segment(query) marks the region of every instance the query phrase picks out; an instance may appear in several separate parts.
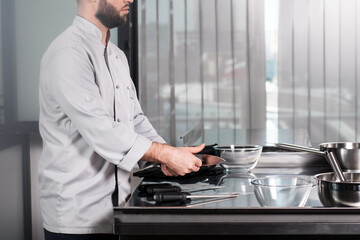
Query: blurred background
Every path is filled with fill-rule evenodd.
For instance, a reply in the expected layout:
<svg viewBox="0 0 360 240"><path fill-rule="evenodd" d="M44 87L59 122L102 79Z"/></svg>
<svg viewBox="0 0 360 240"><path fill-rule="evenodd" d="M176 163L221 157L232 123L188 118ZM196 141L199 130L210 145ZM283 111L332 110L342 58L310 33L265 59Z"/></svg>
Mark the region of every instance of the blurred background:
<svg viewBox="0 0 360 240"><path fill-rule="evenodd" d="M127 53L132 74L143 110L159 133L170 144L180 146L184 144L182 136L191 129L202 129L197 143L204 142L208 144L269 144L280 141L295 142L300 138L309 145L317 147L320 142L337 141L359 141L360 111L359 57L360 53L360 20L357 16L360 11L360 1L356 0L135 0L131 10L131 20L126 27L112 30L112 41ZM41 57L52 40L71 24L76 13L76 1L38 0L1 0L0 15L0 180L0 239L42 239L41 219L37 199L37 167L42 145L38 130L38 82Z"/></svg>

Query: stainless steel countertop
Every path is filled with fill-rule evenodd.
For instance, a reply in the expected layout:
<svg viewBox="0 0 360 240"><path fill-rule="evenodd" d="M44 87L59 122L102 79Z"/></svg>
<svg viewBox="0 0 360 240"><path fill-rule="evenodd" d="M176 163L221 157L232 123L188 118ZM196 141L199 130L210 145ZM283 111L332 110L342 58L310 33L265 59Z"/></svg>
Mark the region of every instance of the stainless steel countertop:
<svg viewBox="0 0 360 240"><path fill-rule="evenodd" d="M187 191L214 186L219 186L222 188L199 192L195 194L218 194L237 193L240 195L235 199L228 199L224 201L217 201L199 205L199 203L204 203L204 200L195 200L183 207L220 208L246 208L261 207L256 198L250 181L256 178L274 175L301 175L312 176L318 173L331 171L325 159L309 153L279 152L263 152L255 169L248 172L241 172L234 170L228 171L224 171L224 174L214 177L211 180L205 179L196 183L192 182L190 187L186 184L180 184L175 181L173 184L182 187ZM144 197L139 197L137 190L124 207L153 207L155 202L149 201ZM323 207L317 196L317 187L313 187L305 207ZM142 184L151 183L158 180L146 180Z"/></svg>
<svg viewBox="0 0 360 240"><path fill-rule="evenodd" d="M120 235L204 235L246 235L250 234L259 235L325 235L329 234L348 235L360 235L360 208L327 208L322 206L317 194L317 186L313 188L305 206L296 208L269 208L261 207L257 201L250 182L255 177L274 175L303 175L312 176L318 173L332 171L324 158L310 153L296 152L263 152L255 169L248 173L227 172L219 177L217 181L211 181L213 185L224 186L223 188L206 192L206 193L239 192L238 198L232 200L212 203L196 206L155 206L153 202L138 197L136 191L124 207L114 208L115 226L115 232ZM192 229L185 234L182 230L186 228ZM198 184L206 183L206 179Z"/></svg>

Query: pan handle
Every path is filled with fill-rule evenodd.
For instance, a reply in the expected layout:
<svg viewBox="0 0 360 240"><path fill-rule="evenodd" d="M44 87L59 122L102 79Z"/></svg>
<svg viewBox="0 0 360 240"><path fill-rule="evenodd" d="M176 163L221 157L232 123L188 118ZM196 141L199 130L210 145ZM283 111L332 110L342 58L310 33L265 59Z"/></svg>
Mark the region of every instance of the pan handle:
<svg viewBox="0 0 360 240"><path fill-rule="evenodd" d="M335 174L336 178L340 180L342 182L346 182L346 179L338 162L336 157L333 152L331 152L325 151L325 154Z"/></svg>
<svg viewBox="0 0 360 240"><path fill-rule="evenodd" d="M275 145L280 148L289 150L300 151L308 152L317 154L325 156L325 152L319 151L318 149L309 147L306 147L298 145L285 143L276 143Z"/></svg>
<svg viewBox="0 0 360 240"><path fill-rule="evenodd" d="M306 147L292 144L282 143L277 143L276 146L280 148L285 149L297 151L301 151L313 153L325 156L335 174L336 178L340 180L342 182L346 182L346 180L339 164L336 157L333 152L325 151L320 151L314 148Z"/></svg>

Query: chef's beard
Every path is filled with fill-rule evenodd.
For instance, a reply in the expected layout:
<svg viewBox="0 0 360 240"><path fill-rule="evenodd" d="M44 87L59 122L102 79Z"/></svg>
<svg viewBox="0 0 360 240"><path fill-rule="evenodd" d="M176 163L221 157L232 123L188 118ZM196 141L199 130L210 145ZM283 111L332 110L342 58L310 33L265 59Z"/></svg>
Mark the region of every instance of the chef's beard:
<svg viewBox="0 0 360 240"><path fill-rule="evenodd" d="M107 3L107 0L100 0L98 9L96 15L97 19L106 27L109 29L120 26L125 24L127 20L127 16L120 16L118 11L115 8L115 7L110 4Z"/></svg>

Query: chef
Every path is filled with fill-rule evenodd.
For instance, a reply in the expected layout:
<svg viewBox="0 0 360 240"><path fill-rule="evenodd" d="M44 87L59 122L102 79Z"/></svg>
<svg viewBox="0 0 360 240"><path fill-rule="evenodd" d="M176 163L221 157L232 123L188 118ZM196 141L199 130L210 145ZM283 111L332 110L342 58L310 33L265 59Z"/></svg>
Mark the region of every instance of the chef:
<svg viewBox="0 0 360 240"><path fill-rule="evenodd" d="M128 64L124 53L110 41L110 29L124 24L127 20L130 5L134 0L77 0L78 12L71 26L53 41L43 56L41 64L39 92L40 110L40 131L43 141L43 149L39 166L39 187L40 203L46 240L55 239L118 239L113 233L113 207L124 202L130 193L130 172L138 162L141 166L145 161L160 163L163 173L168 176L182 175L199 170L202 161L193 155L203 149L204 145L193 147L171 147L157 133L141 110L129 72Z"/></svg>

